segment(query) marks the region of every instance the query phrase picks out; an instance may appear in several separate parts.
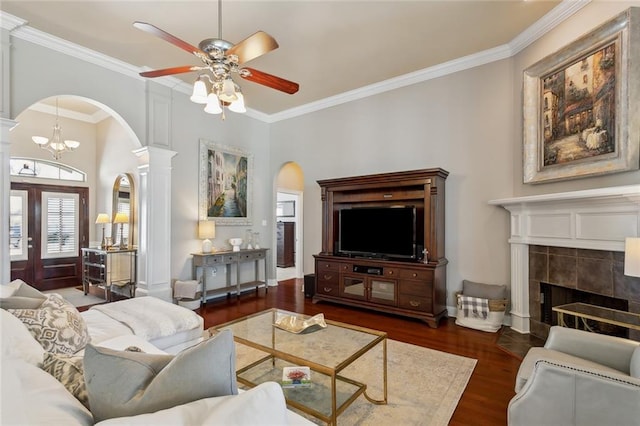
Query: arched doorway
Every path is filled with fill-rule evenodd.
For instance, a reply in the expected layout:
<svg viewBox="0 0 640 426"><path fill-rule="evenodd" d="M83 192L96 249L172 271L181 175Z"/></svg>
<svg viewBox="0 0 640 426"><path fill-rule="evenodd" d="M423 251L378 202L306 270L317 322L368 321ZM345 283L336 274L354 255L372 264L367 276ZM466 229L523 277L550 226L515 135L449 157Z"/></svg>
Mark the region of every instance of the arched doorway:
<svg viewBox="0 0 640 426"><path fill-rule="evenodd" d="M302 278L304 273L303 268L303 203L304 175L300 166L294 162L286 162L280 169L276 177L276 209L275 213L276 223L276 276L278 281L295 278Z"/></svg>
<svg viewBox="0 0 640 426"><path fill-rule="evenodd" d="M72 95L59 95L40 100L18 114L15 119L19 124L9 134L11 159L20 159L30 166L31 175L11 172L11 185L10 204L17 199L24 207L21 223L24 229L14 223L14 210L10 209L10 235L16 235L12 240L24 242L20 255L14 256L15 249L10 254L11 278L21 278L43 290L55 289L79 285L81 281L80 247L91 247L101 240L103 225L94 224L98 213L110 212L113 180L121 173L129 173L137 177L138 161L132 151L142 146L130 126L111 108L91 99ZM59 125L62 140L76 140L80 145L55 157L51 151L42 149L32 138L38 136L53 139L55 125ZM43 208L45 201L47 205L64 206L56 210L65 226L43 220L45 212ZM69 170L81 171L85 178L81 181L68 179ZM50 173L57 168L60 172L56 178ZM56 246L49 250L51 235ZM14 191L19 193L20 197L14 197Z"/></svg>

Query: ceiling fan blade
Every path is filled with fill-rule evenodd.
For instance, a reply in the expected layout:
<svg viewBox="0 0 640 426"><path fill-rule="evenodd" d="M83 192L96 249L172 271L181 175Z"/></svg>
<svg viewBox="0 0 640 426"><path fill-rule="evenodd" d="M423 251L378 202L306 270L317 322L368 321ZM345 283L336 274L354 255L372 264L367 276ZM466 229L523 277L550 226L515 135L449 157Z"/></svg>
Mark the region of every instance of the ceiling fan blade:
<svg viewBox="0 0 640 426"><path fill-rule="evenodd" d="M294 82L289 81L273 75L250 68L244 68L242 69L251 72L247 75L240 74L244 79L290 94L296 93L299 89L299 84Z"/></svg>
<svg viewBox="0 0 640 426"><path fill-rule="evenodd" d="M228 50L227 49L226 55L234 54L238 56L238 63L242 64L265 54L279 47L275 39L264 31L258 31L235 45Z"/></svg>
<svg viewBox="0 0 640 426"><path fill-rule="evenodd" d="M180 66L176 67L169 68L156 70L142 72L139 74L143 77L151 78L170 75L184 73L201 70L201 67L193 66Z"/></svg>
<svg viewBox="0 0 640 426"><path fill-rule="evenodd" d="M164 40L184 50L197 56L202 55L206 56L207 55L198 48L170 34L151 24L137 21L132 25L136 28L151 34Z"/></svg>

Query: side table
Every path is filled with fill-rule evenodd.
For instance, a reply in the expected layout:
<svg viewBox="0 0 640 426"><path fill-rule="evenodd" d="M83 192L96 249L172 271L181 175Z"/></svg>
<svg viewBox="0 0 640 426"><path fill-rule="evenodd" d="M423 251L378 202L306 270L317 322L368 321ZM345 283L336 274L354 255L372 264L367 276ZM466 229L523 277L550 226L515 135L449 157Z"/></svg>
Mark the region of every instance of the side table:
<svg viewBox="0 0 640 426"><path fill-rule="evenodd" d="M192 253L193 258L192 269L192 276L194 280L198 280L197 269L198 267L202 268L202 304L206 303L207 299L236 290L236 295L239 299L242 290L250 288L257 288L261 285L265 285L265 291L268 291L267 278L267 269L266 254L268 249L246 249L238 251L218 251L211 253ZM226 287L213 289L208 287L207 278L207 270L223 265L227 266L226 279ZM254 261L254 281L240 282L240 264ZM259 261L264 263L264 280L260 280ZM232 273L231 269L235 266L235 280L232 279Z"/></svg>

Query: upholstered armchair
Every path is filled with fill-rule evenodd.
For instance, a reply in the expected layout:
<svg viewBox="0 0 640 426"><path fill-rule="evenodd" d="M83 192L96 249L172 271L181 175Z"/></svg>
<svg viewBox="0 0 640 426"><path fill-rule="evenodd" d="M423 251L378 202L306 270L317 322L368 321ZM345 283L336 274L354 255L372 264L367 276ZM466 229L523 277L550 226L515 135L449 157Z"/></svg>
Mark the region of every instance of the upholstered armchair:
<svg viewBox="0 0 640 426"><path fill-rule="evenodd" d="M520 367L516 378L515 395L508 405L508 425L636 425L640 424L640 342L573 329L553 326L544 347L530 349Z"/></svg>

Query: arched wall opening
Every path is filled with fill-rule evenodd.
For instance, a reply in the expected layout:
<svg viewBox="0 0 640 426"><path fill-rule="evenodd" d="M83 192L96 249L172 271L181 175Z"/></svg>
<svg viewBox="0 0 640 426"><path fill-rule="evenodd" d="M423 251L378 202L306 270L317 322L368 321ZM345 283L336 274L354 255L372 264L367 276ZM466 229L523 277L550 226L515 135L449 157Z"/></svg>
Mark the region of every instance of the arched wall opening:
<svg viewBox="0 0 640 426"><path fill-rule="evenodd" d="M286 162L280 168L275 178L275 214L276 224L275 228L276 256L276 276L278 281L294 278L304 278L304 260L303 243L304 239L303 206L304 174L302 168L295 162Z"/></svg>
<svg viewBox="0 0 640 426"><path fill-rule="evenodd" d="M89 188L89 240L82 246L99 246L102 235L102 226L94 223L99 213L112 213L112 205L114 180L123 173L127 173L134 177L135 185L139 183L139 159L133 152L143 146L132 128L114 109L96 100L80 96L60 94L41 99L23 110L14 117L17 124L8 134L10 157L21 157L53 161L86 172L87 178L85 183L11 176L11 182L44 183L65 186L85 186ZM62 140L69 139L78 141L81 145L72 151L64 152L59 160L55 160L50 152L42 149L32 140L32 136L43 136L49 138L53 137L53 128L56 121L60 124ZM107 235L111 235L111 224L106 224Z"/></svg>

